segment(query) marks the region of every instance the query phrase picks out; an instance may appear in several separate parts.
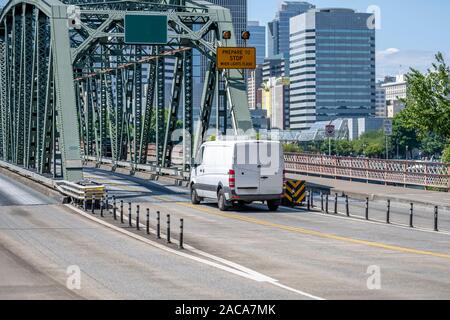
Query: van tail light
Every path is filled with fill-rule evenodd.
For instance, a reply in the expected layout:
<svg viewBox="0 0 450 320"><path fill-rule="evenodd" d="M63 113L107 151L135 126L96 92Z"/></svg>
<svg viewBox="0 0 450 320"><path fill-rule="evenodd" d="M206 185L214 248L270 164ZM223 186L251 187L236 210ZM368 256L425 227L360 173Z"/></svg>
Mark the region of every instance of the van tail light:
<svg viewBox="0 0 450 320"><path fill-rule="evenodd" d="M229 185L230 189L235 189L235 171L230 169L228 173L229 177Z"/></svg>
<svg viewBox="0 0 450 320"><path fill-rule="evenodd" d="M283 170L283 181L286 182L287 181L286 174L287 174L286 170Z"/></svg>

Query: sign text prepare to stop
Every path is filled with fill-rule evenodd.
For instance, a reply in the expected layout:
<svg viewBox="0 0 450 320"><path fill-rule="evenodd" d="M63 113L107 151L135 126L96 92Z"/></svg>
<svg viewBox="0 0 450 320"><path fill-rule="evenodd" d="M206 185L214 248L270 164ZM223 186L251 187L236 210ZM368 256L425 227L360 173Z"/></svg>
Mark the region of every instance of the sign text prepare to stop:
<svg viewBox="0 0 450 320"><path fill-rule="evenodd" d="M256 48L248 47L250 48L242 48L222 47L217 48L217 69L256 69Z"/></svg>

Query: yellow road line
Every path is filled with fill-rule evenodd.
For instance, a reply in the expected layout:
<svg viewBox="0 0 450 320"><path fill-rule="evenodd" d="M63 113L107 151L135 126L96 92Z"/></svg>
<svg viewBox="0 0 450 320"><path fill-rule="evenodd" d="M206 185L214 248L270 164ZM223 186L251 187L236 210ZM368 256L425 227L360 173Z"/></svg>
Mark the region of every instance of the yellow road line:
<svg viewBox="0 0 450 320"><path fill-rule="evenodd" d="M184 206L218 216L247 222L255 224L274 228L286 231L323 238L335 240L349 243L361 245L393 251L441 258L450 259L450 254L441 253L429 251L419 250L375 242L356 239L310 230L298 227L293 227L274 223L250 217L247 217L236 214L219 212L218 211L210 210L204 207L191 205L190 203L177 202L178 205Z"/></svg>
<svg viewBox="0 0 450 320"><path fill-rule="evenodd" d="M310 230L298 227L293 227L274 223L254 218L228 213L223 213L218 211L210 210L204 207L191 205L191 204L183 202L177 202L178 205L184 206L210 214L223 217L247 222L255 224L274 228L286 231L323 238L361 245L393 251L441 258L450 259L450 254L440 253L430 251L420 250L391 245L375 242L356 239ZM131 190L133 186L125 185L121 185L111 182L110 185L116 185L128 191L139 191L137 190ZM169 200L159 196L152 196L156 199L163 201L167 201Z"/></svg>

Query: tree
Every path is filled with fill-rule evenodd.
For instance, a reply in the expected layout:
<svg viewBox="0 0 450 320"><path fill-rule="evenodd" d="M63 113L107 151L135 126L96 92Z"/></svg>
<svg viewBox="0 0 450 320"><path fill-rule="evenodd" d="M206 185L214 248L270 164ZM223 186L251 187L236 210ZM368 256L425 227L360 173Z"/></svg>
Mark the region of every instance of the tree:
<svg viewBox="0 0 450 320"><path fill-rule="evenodd" d="M422 155L426 157L440 156L445 148L446 146L446 141L442 139L438 136L432 133L422 138L420 142L421 146L420 148L423 154Z"/></svg>
<svg viewBox="0 0 450 320"><path fill-rule="evenodd" d="M397 147L400 154L406 156L406 150L412 151L414 149L420 147L420 143L417 130L413 127L411 127L409 121L408 114L405 110L404 110L396 115L393 120L393 133L391 137L391 142L390 144L392 148Z"/></svg>
<svg viewBox="0 0 450 320"><path fill-rule="evenodd" d="M450 146L449 146L444 150L442 158L442 162L450 164Z"/></svg>
<svg viewBox="0 0 450 320"><path fill-rule="evenodd" d="M381 130L376 132L369 132L365 133L358 139L354 141L354 149L355 153L359 155L363 155L367 157L377 157L379 158L385 156L385 135Z"/></svg>
<svg viewBox="0 0 450 320"><path fill-rule="evenodd" d="M283 144L283 146L284 152L289 153L302 153L303 151L301 147L296 144L292 144L291 143L287 144Z"/></svg>
<svg viewBox="0 0 450 320"><path fill-rule="evenodd" d="M407 76L408 87L407 98L402 100L407 105L404 112L409 129L417 129L423 137L431 132L441 137L446 140L450 140L450 77L449 79L450 69L441 53L436 54L436 62L432 64L432 68L428 70L428 74L423 74L413 68Z"/></svg>
<svg viewBox="0 0 450 320"><path fill-rule="evenodd" d="M342 156L350 156L352 153L353 155L353 145L351 141L347 140L337 140L335 144L336 144L336 151L337 155Z"/></svg>

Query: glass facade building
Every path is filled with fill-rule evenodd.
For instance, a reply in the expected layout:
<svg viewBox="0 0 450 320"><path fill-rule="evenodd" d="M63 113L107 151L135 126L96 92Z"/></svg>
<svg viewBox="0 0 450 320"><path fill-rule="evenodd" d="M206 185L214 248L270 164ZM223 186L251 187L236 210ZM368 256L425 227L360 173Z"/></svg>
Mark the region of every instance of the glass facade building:
<svg viewBox="0 0 450 320"><path fill-rule="evenodd" d="M304 130L309 128L317 121L329 121L339 118L366 118L375 116L376 96L375 53L375 30L368 27L368 22L372 15L367 13L358 13L350 9L315 9L291 19L290 50L290 76L291 84L290 107L290 130Z"/></svg>
<svg viewBox="0 0 450 320"><path fill-rule="evenodd" d="M230 9L232 17L233 24L238 46L243 46L243 41L241 38L241 34L243 31L247 31L248 9L247 0L208 0L208 2Z"/></svg>
<svg viewBox="0 0 450 320"><path fill-rule="evenodd" d="M247 15L248 9L247 0L208 0L207 2L229 9L231 13L235 33L238 46L243 46L244 42L241 38L241 31L247 31ZM194 51L194 71L193 69L194 75L194 119L199 119L201 100L204 83L204 79L208 65L208 59L202 55L198 51ZM211 123L215 123L216 115L216 111L214 107L211 116Z"/></svg>
<svg viewBox="0 0 450 320"><path fill-rule="evenodd" d="M263 64L266 54L266 27L260 25L259 21L248 21L248 30L251 34L250 40L246 43L248 47L255 47L257 56L256 62L258 66L259 65Z"/></svg>
<svg viewBox="0 0 450 320"><path fill-rule="evenodd" d="M268 24L268 52L267 56L270 57L281 55L288 59L289 53L289 45L290 41L289 37L290 31L290 18L306 12L315 7L315 6L307 2L295 1L283 1L280 6L279 10L276 14L275 19Z"/></svg>

